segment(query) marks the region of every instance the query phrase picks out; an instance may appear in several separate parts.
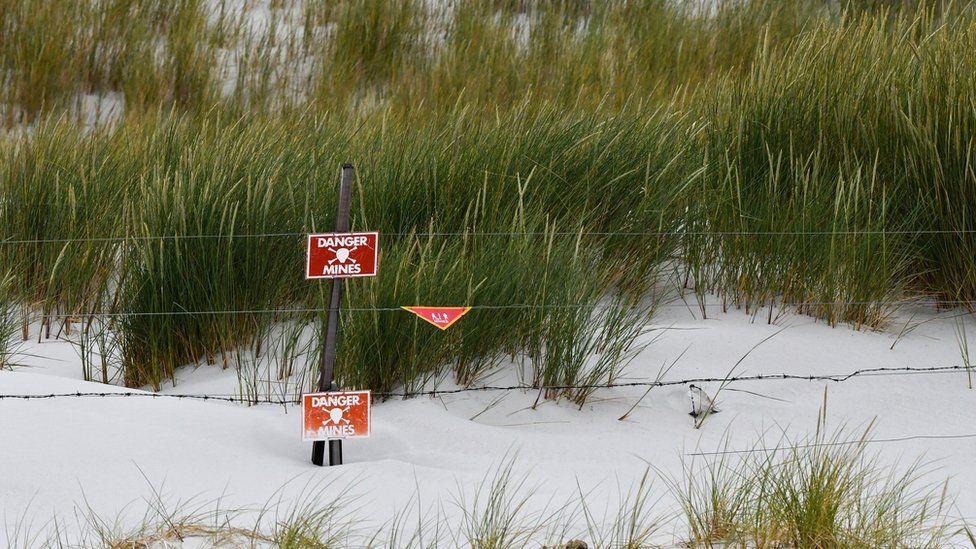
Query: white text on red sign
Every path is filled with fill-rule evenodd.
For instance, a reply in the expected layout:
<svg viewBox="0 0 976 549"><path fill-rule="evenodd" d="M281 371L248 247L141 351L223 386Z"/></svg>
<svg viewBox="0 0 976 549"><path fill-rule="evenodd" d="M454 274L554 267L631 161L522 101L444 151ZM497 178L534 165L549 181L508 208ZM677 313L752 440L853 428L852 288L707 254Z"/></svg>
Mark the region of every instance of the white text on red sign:
<svg viewBox="0 0 976 549"><path fill-rule="evenodd" d="M378 232L365 232L361 233L339 233L308 235L306 278L349 278L375 276L377 270Z"/></svg>
<svg viewBox="0 0 976 549"><path fill-rule="evenodd" d="M368 437L370 432L370 391L353 391L348 392L310 393L303 395L303 440L310 441L362 437Z"/></svg>

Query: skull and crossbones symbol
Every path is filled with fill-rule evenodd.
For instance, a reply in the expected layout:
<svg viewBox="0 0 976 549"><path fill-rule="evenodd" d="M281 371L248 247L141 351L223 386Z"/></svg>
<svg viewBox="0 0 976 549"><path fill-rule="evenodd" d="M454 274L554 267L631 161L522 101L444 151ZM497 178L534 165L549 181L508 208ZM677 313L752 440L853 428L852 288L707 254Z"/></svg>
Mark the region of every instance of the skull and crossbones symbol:
<svg viewBox="0 0 976 549"><path fill-rule="evenodd" d="M322 421L322 425L328 425L330 421L333 424L338 425L342 423L349 424L350 420L343 415L351 410L348 406L344 408L333 408L329 410L329 417Z"/></svg>
<svg viewBox="0 0 976 549"><path fill-rule="evenodd" d="M353 263L358 263L355 259L351 258L349 254L358 249L358 245L351 248L339 247L341 248L335 249L330 247L326 249L336 256L327 262L331 265L337 261L344 265L347 260Z"/></svg>

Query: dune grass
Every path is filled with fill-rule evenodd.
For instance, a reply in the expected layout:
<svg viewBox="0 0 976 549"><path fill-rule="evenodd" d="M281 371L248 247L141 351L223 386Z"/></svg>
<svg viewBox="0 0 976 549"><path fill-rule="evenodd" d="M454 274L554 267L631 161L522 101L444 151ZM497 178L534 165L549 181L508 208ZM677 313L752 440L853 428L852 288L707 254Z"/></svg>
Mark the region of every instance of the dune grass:
<svg viewBox="0 0 976 549"><path fill-rule="evenodd" d="M792 302L881 301L911 291L950 301L971 301L971 228L972 176L967 167L971 146L955 136L971 124L972 109L960 109L955 100L971 96L969 72L963 68L948 70L948 60L964 65L972 60L960 50L971 40L974 22L967 11L948 17L933 8L923 8L913 15L890 18L854 15L842 29L823 24L781 51L770 53L743 78L708 100L714 131L709 135L710 167L716 171L702 192L725 200L698 200L701 207L718 211L701 216L716 228L744 231L817 231L827 233L786 239L783 249L767 238L738 237L728 251L729 239L717 241L710 251L693 253L723 253L722 273L701 275L735 302L764 301L749 285L758 282L775 295ZM857 306L847 311L824 311L821 316L876 325L883 312ZM775 267L790 265L813 268L809 276L788 268L783 279ZM757 268L774 276L759 276L748 271ZM811 278L818 276L830 277L818 283Z"/></svg>
<svg viewBox="0 0 976 549"><path fill-rule="evenodd" d="M11 0L0 7L0 64L5 75L0 90L0 107L6 127L31 122L44 113L65 111L83 117L79 103L83 95L124 94L126 109L131 112L168 106L188 111L211 102L217 89L215 65L218 48L222 35L232 32L235 22L211 18L207 3L200 0L98 0L67 5L55 0Z"/></svg>
<svg viewBox="0 0 976 549"><path fill-rule="evenodd" d="M0 310L0 370L13 368L17 363L18 338L20 330L18 315L11 290L13 283L13 276L7 273L0 275L0 303L4 304Z"/></svg>
<svg viewBox="0 0 976 549"><path fill-rule="evenodd" d="M472 490L459 485L452 501L434 501L422 506L419 492L387 522L378 525L359 495L333 479L329 486L310 481L303 486L283 486L258 507L230 508L223 500L176 499L161 487L154 487L142 502L128 506L116 516L102 514L85 502L76 508L73 522L59 517L40 524L32 508L6 520L8 547L139 547L183 543L204 547L465 547L495 549L535 546L554 548L617 547L630 549L681 546L860 548L889 547L957 547L966 540L967 526L950 517L947 485L930 485L918 464L901 467L881 463L867 447L866 434L850 436L848 430L820 430L805 440L768 449L757 446L748 454L725 454L700 465L693 464L664 482L683 513L667 513L670 503L650 473L618 482L616 506L601 494L583 491L564 501L550 494L546 500L531 474L516 471L512 457L491 468Z"/></svg>
<svg viewBox="0 0 976 549"><path fill-rule="evenodd" d="M473 384L507 362L550 397L584 401L588 393L545 389L552 386L598 382L619 375L662 288L676 279L711 314L708 294L751 313L772 304L858 328L882 328L898 300L923 296L965 305L976 299L973 239L976 178L971 170L974 18L968 4L918 1L739 0L728 2L516 2L481 0L434 6L416 1L271 2L267 8L182 0L169 10L155 0L102 0L59 11L60 2L7 2L0 13L1 102L9 132L0 139L0 255L12 273L11 303L21 311L24 339L30 321L41 314L45 335L82 329L91 337L91 313L108 313L124 383L158 387L185 363L237 366L245 350L282 349L271 337L282 323L308 327L313 317L273 310L322 308L322 286L301 280L301 233L331 228L337 166L350 160L357 165L353 226L383 231L383 276L348 285L348 305L359 310L421 304L529 305L524 309L475 309L455 331L437 334L396 310L345 312L338 372L344 384L386 391L417 387L449 370L458 384ZM85 95L123 97L125 116L95 127L77 108ZM109 379L107 365L97 365L85 377Z"/></svg>
<svg viewBox="0 0 976 549"><path fill-rule="evenodd" d="M336 161L343 157L361 158L353 225L382 231L384 276L349 286L339 373L347 384L384 390L414 386L450 363L460 384L477 382L506 356L526 360L526 378L540 387L610 379L652 308L659 265L673 254L675 239L613 239L604 233L649 222L667 230L684 182L681 169L661 170L682 162L680 144L671 143L670 115L658 110L632 117L567 117L550 110L526 119L520 110L495 121L461 113L428 120L423 130L384 112L355 125L329 118L242 120L196 122L181 116L155 115L93 134L71 122L53 121L40 126L26 148L11 140L5 154L7 203L2 218L12 237L1 249L19 269L19 301L49 318L90 320L89 314L123 315L115 321L126 384L160 386L181 365L202 360L228 368L238 347L253 344L272 324L296 318L273 310L322 308L322 286L302 280L302 234L332 226ZM416 319L397 311L354 310L438 304L529 305L528 309L474 311L465 321L466 329L444 334L425 332ZM628 159L625 150L644 149L640 158ZM577 181L577 186L557 191L562 181ZM452 134L454 143L444 149L444 136ZM553 394L583 400L584 394ZM649 126L666 128L660 133L646 131Z"/></svg>
<svg viewBox="0 0 976 549"><path fill-rule="evenodd" d="M868 448L871 425L859 434L843 428L828 430L824 410L812 435L768 446L761 442L751 449L722 448L715 454L687 463L681 476L670 476L668 483L683 509L692 547L709 547L715 544L738 547L933 547L954 546L954 537L962 531L946 514L950 505L945 485L925 482L926 471L921 461L897 468L881 463L880 452Z"/></svg>

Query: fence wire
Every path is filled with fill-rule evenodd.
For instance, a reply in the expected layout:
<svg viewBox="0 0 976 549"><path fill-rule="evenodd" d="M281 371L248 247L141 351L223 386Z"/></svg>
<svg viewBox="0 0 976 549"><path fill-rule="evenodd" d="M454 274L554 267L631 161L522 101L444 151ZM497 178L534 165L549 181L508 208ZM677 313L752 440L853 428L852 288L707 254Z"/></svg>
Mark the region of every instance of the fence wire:
<svg viewBox="0 0 976 549"><path fill-rule="evenodd" d="M686 453L685 456L702 457L709 457L731 455L740 455L756 453L771 453L809 448L859 445L866 444L903 442L918 440L945 440L968 439L976 438L976 433L967 433L963 434L923 435L911 435L898 437L880 438L864 438L848 441L829 441L816 443L800 444L766 447L762 446L744 449Z"/></svg>
<svg viewBox="0 0 976 549"><path fill-rule="evenodd" d="M976 229L927 229L907 230L859 230L831 231L827 230L799 231L786 230L782 231L519 231L464 231L380 232L382 237L508 237L517 236L536 237L541 236L578 237L582 236L611 237L725 237L748 236L889 236L934 235L976 235ZM260 238L307 238L309 232L270 232L264 233L217 234L130 235L59 238L42 238L30 239L10 238L0 239L0 245L62 244L88 242L93 243L127 242L161 240L255 239ZM332 234L326 231L322 234Z"/></svg>
<svg viewBox="0 0 976 549"><path fill-rule="evenodd" d="M679 386L700 383L730 383L790 380L844 382L858 377L937 374L974 370L971 366L954 365L929 367L883 367L862 369L844 374L818 375L786 374L761 374L725 377L703 377L664 381L660 380L568 385L488 385L434 390L372 392L379 399L433 397L475 392L521 391L525 392L590 390ZM781 231L544 231L382 232L383 237L624 237L628 238L649 237L764 237L855 236L976 235L976 229L923 230ZM137 398L199 400L253 405L260 404L281 405L298 404L299 398L250 397L225 394L171 394L147 392L107 392L73 392L38 394L0 394L0 400L47 400L65 398ZM0 245L70 244L75 243L116 243L152 241L307 238L308 232L270 232L238 234L190 234L103 236L75 238L0 239ZM241 309L237 310L96 312L52 315L67 318L97 318L160 316L173 316L313 314L329 312L328 308L306 308ZM896 300L775 302L754 304L755 308L769 307L884 306L923 305L942 307L953 306L976 307L976 300L935 300L919 298ZM975 433L954 435L916 435L901 437L793 446L784 448L762 448L688 453L689 457L776 451L780 449L882 442L896 442L924 439L961 439L976 438ZM474 310L537 309L593 309L593 304L485 304L470 306ZM735 309L741 307L734 303L703 303L695 301L659 304L655 308L710 308ZM344 312L383 312L402 311L401 306L389 307L343 307Z"/></svg>
<svg viewBox="0 0 976 549"><path fill-rule="evenodd" d="M153 311L100 311L69 313L65 312L52 312L43 316L72 319L171 316L251 315L315 314L332 312L330 308L299 307L291 308L193 310ZM976 307L976 300L936 300L922 297L915 299L887 300L858 300L775 302L757 302L750 305L750 311L769 307L780 308L872 306L886 306L890 307L916 305L941 308L956 307ZM549 309L597 309L599 304L496 304L466 305L462 303L455 306L467 306L474 310ZM745 306L734 302L723 302L704 303L693 300L686 302L670 302L649 306L651 310L670 309L710 309L737 310ZM391 312L404 310L402 306L372 307L350 307L342 306L341 312Z"/></svg>
<svg viewBox="0 0 976 549"><path fill-rule="evenodd" d="M373 396L382 399L396 398L435 397L473 392L506 391L532 392L640 387L650 388L707 383L720 383L726 385L738 382L781 381L788 380L821 381L840 383L859 377L938 374L973 370L973 366L957 365L923 367L880 367L860 369L849 373L825 375L777 374L762 374L722 377L702 377L665 381L659 380L596 384L534 386L530 385L482 386L414 391L372 392ZM0 400L35 401L46 401L65 398L130 398L167 399L221 402L252 405L265 404L285 406L299 404L300 397L290 398L249 397L224 394L171 394L148 392L72 392L37 394L0 394ZM934 434L824 442L766 447L762 446L744 449L685 453L690 457L711 457L757 453L767 453L817 447L903 442L917 440L956 440L976 438L976 433L938 435Z"/></svg>
<svg viewBox="0 0 976 549"><path fill-rule="evenodd" d="M780 373L717 377L699 377L676 380L651 380L590 384L544 385L485 385L445 389L390 391L371 392L374 397L382 399L398 398L435 397L465 393L517 391L528 392L615 389L620 388L650 388L687 385L702 383L717 383L728 384L742 382L800 380L805 381L824 381L840 383L859 377L867 377L934 374L976 370L975 366L955 365L916 367L911 366L865 368L842 374L794 374ZM113 391L109 392L74 392L35 394L0 394L0 400L47 400L59 398L153 398L217 401L246 404L267 404L283 405L299 403L299 397L274 399L265 397L252 397L224 394L174 394L137 391L128 392Z"/></svg>

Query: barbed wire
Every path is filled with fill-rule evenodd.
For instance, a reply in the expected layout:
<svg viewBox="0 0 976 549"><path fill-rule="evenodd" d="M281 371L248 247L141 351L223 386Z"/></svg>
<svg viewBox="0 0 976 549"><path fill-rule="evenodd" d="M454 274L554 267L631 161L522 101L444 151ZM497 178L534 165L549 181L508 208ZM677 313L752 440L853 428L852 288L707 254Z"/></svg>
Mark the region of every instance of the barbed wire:
<svg viewBox="0 0 976 549"><path fill-rule="evenodd" d="M430 390L378 391L372 392L372 396L383 399L395 398L436 397L474 392L541 391L564 391L627 388L651 388L687 385L701 383L721 383L725 384L743 382L796 380L801 381L824 381L840 383L859 377L868 377L936 374L976 370L976 367L961 365L915 367L911 366L865 368L842 374L789 374L785 373L748 375L721 377L699 377L676 380L652 380L588 384L532 385L523 384L509 385L489 385ZM140 398L164 398L227 402L247 404L272 404L281 405L298 403L298 397L274 399L267 397L253 397L225 394L175 394L139 391L83 392L72 392L37 394L0 394L0 400L48 400L58 398Z"/></svg>
<svg viewBox="0 0 976 549"><path fill-rule="evenodd" d="M273 399L262 397L252 397L230 396L215 394L173 394L149 392L118 392L72 392L37 394L0 394L0 400L48 400L62 398L111 398L115 397L124 398L177 399L213 401L247 404L275 404L280 405L297 403L297 399Z"/></svg>
<svg viewBox="0 0 976 549"><path fill-rule="evenodd" d="M739 382L802 380L840 383L859 377L940 374L974 370L972 366L950 365L926 367L879 367L859 369L845 374L814 375L788 374L762 374L722 377L703 377L664 381L660 380L597 384L481 386L413 391L381 391L371 393L374 397L385 399L393 398L436 397L471 392L506 391L538 392L547 391L590 390L635 387L645 387L650 388L716 382L726 385ZM86 392L72 392L37 394L0 394L0 400L40 401L65 398L137 398L209 401L253 405L265 404L285 406L299 404L301 397L283 398L221 394L172 394L140 391ZM815 443L714 451L685 453L690 457L709 457L758 453L767 453L808 448L902 442L916 440L951 440L976 438L976 433L937 435L931 434L869 439L864 438L848 441L831 441Z"/></svg>
<svg viewBox="0 0 976 549"><path fill-rule="evenodd" d="M976 235L976 229L923 229L907 230L853 230L835 231L823 230L801 231L790 230L776 231L507 231L385 232L380 231L381 236L388 237L497 237L520 236L547 236L654 237L715 236L719 237L738 236L856 236L957 235ZM159 240L251 239L262 238L306 238L309 232L271 232L269 233L141 235L21 239L7 238L0 240L0 245L59 244L82 242L117 242Z"/></svg>

